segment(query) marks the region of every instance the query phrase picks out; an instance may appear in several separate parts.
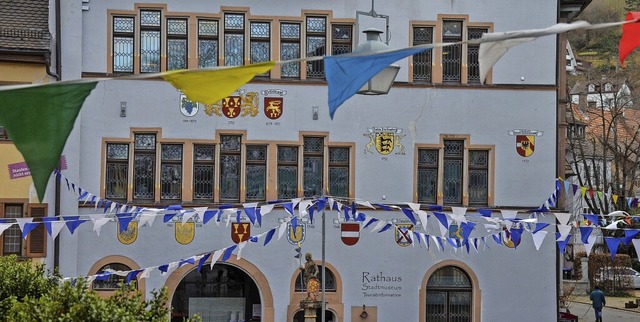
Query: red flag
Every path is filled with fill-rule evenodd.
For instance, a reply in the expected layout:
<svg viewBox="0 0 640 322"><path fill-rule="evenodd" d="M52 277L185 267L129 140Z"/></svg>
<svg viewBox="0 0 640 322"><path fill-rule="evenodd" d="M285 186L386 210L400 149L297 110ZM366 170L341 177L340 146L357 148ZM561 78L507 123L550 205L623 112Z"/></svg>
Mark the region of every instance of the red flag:
<svg viewBox="0 0 640 322"><path fill-rule="evenodd" d="M636 47L640 46L640 25L639 21L634 23L627 23L622 26L622 35L620 40L619 49L619 56L621 64L624 64L625 59ZM640 20L640 12L628 12L626 17L626 21L635 20Z"/></svg>

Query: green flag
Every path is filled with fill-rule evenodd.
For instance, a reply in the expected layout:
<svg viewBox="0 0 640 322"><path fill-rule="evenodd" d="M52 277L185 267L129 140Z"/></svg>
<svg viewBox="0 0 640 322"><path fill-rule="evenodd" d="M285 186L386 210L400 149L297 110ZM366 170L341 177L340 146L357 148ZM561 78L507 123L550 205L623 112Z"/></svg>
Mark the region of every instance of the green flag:
<svg viewBox="0 0 640 322"><path fill-rule="evenodd" d="M73 127L83 102L95 87L98 82L82 82L80 83L55 83L46 85L6 90L0 90L0 125L6 129L8 135L22 155L29 168L40 201L43 200L49 178L58 162L67 139Z"/></svg>

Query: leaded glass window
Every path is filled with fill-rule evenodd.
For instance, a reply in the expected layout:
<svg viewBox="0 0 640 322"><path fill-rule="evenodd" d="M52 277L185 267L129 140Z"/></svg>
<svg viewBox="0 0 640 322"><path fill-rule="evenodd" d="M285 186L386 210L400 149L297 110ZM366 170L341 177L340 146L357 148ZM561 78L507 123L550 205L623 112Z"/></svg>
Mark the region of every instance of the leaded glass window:
<svg viewBox="0 0 640 322"><path fill-rule="evenodd" d="M113 58L113 71L116 72L132 73L134 64L134 41L135 21L134 17L113 16L113 40L112 44Z"/></svg>
<svg viewBox="0 0 640 322"><path fill-rule="evenodd" d="M280 57L281 61L291 60L300 58L300 49L301 27L299 23L280 23ZM292 63L281 64L281 77L300 77L300 62L292 62Z"/></svg>
<svg viewBox="0 0 640 322"><path fill-rule="evenodd" d="M336 55L348 53L352 52L352 31L353 27L350 25L344 25L336 24L332 26L332 55Z"/></svg>
<svg viewBox="0 0 640 322"><path fill-rule="evenodd" d="M215 147L214 145L202 145L194 145L193 186L193 199L196 201L204 201L213 202L214 181Z"/></svg>
<svg viewBox="0 0 640 322"><path fill-rule="evenodd" d="M418 81L431 82L432 78L432 60L433 50L428 50L413 56L413 80ZM413 27L413 45L415 46L433 43L433 27L421 27Z"/></svg>
<svg viewBox="0 0 640 322"><path fill-rule="evenodd" d="M347 147L329 147L329 195L336 197L342 197L346 198L349 197L349 173L350 149Z"/></svg>
<svg viewBox="0 0 640 322"><path fill-rule="evenodd" d="M224 39L224 54L225 66L242 66L244 63L244 14L234 13L226 13L224 17L224 26L225 30Z"/></svg>
<svg viewBox="0 0 640 322"><path fill-rule="evenodd" d="M335 276L330 269L325 268L325 281L326 279L325 288L325 292L337 292L337 286ZM295 292L306 292L306 286L303 282L304 275L301 271L298 275L296 279ZM320 265L319 268L319 272L317 278L320 284L319 288L321 291L322 283L322 273Z"/></svg>
<svg viewBox="0 0 640 322"><path fill-rule="evenodd" d="M238 202L240 199L240 176L241 154L241 136L237 135L224 135L219 137L221 141L220 148L220 200L228 202Z"/></svg>
<svg viewBox="0 0 640 322"><path fill-rule="evenodd" d="M182 156L183 146L180 144L162 144L161 149L161 175L160 180L161 200L177 200L181 199L182 181Z"/></svg>
<svg viewBox="0 0 640 322"><path fill-rule="evenodd" d="M278 199L291 199L297 197L298 181L298 147L292 146L279 146L278 149Z"/></svg>
<svg viewBox="0 0 640 322"><path fill-rule="evenodd" d="M218 21L214 20L199 19L198 22L198 67L201 68L213 67L218 65L218 53L219 49L218 42Z"/></svg>
<svg viewBox="0 0 640 322"><path fill-rule="evenodd" d="M437 203L437 193L438 171L438 166L439 150L435 149L418 149L418 177L417 182L418 202L425 203Z"/></svg>
<svg viewBox="0 0 640 322"><path fill-rule="evenodd" d="M141 10L140 13L140 72L160 72L161 42L161 11Z"/></svg>
<svg viewBox="0 0 640 322"><path fill-rule="evenodd" d="M467 274L459 268L451 266L447 266L437 270L429 279L426 286L426 317L428 321L443 321L468 322L472 321L472 287L471 282Z"/></svg>
<svg viewBox="0 0 640 322"><path fill-rule="evenodd" d="M468 77L468 83L480 83L479 58L479 44L467 44L467 55ZM482 35L488 31L486 28L468 28L468 40L478 39L482 37Z"/></svg>
<svg viewBox="0 0 640 322"><path fill-rule="evenodd" d="M442 58L443 80L445 82L461 82L462 51L462 45L458 44L443 47L442 52ZM442 41L445 43L462 42L462 21L445 20L443 23L443 37Z"/></svg>
<svg viewBox="0 0 640 322"><path fill-rule="evenodd" d="M320 137L304 137L303 142L303 182L304 196L307 197L323 195L323 164L324 138Z"/></svg>
<svg viewBox="0 0 640 322"><path fill-rule="evenodd" d="M134 136L134 169L133 187L134 199L148 199L153 200L154 198L156 154L156 134L140 133L136 133Z"/></svg>
<svg viewBox="0 0 640 322"><path fill-rule="evenodd" d="M269 61L271 56L270 55L270 40L271 24L268 22L251 22L250 27L250 56L251 64ZM267 76L270 74L268 72L257 76Z"/></svg>
<svg viewBox="0 0 640 322"><path fill-rule="evenodd" d="M105 186L105 198L127 201L128 168L129 150L129 144L123 143L109 143L106 147L107 158L106 161Z"/></svg>
<svg viewBox="0 0 640 322"><path fill-rule="evenodd" d="M167 19L167 70L186 69L187 67L188 48L187 43L187 19Z"/></svg>
<svg viewBox="0 0 640 322"><path fill-rule="evenodd" d="M20 227L15 224L8 228L2 233L3 245L3 255L13 254L22 255L22 235ZM4 218L10 219L21 218L23 217L23 204L4 204Z"/></svg>
<svg viewBox="0 0 640 322"><path fill-rule="evenodd" d="M306 57L317 57L326 55L326 17L310 17L306 17ZM324 78L324 68L323 59L307 62L307 78Z"/></svg>
<svg viewBox="0 0 640 322"><path fill-rule="evenodd" d="M463 165L464 151L464 140L444 140L444 174L443 183L444 187L443 196L443 202L446 204L462 204Z"/></svg>
<svg viewBox="0 0 640 322"><path fill-rule="evenodd" d="M110 291L118 289L120 285L126 281L126 277L120 275L114 274L110 274L104 277L99 276L93 281L92 286L92 290L103 291ZM118 271L123 272L132 270L126 265L119 263L112 263L104 266L97 271L96 275L103 273ZM137 284L133 283L135 284L137 288Z"/></svg>
<svg viewBox="0 0 640 322"><path fill-rule="evenodd" d="M488 179L489 153L485 150L469 150L469 204L480 205L487 205L488 201Z"/></svg>
<svg viewBox="0 0 640 322"><path fill-rule="evenodd" d="M266 170L267 148L263 145L247 145L246 150L246 201L262 201L266 200L266 185L267 175Z"/></svg>

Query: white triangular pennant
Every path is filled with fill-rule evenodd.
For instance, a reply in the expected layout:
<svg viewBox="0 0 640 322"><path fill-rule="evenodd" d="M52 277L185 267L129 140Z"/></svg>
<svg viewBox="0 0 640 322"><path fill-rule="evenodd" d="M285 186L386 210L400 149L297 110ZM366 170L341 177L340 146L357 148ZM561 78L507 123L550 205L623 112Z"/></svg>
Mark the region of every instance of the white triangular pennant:
<svg viewBox="0 0 640 322"><path fill-rule="evenodd" d="M532 235L533 239L536 250L540 251L539 250L544 239L548 232L543 230L541 230Z"/></svg>
<svg viewBox="0 0 640 322"><path fill-rule="evenodd" d="M216 250L211 257L211 260L210 267L213 268L215 264L222 255L224 253L224 249L218 249L220 250Z"/></svg>
<svg viewBox="0 0 640 322"><path fill-rule="evenodd" d="M0 234L1 236L3 232L14 224L15 223L0 223Z"/></svg>
<svg viewBox="0 0 640 322"><path fill-rule="evenodd" d="M590 254L592 249L595 244L596 238L595 234L592 234L588 236L587 240L588 244L584 244L585 249L587 257Z"/></svg>
<svg viewBox="0 0 640 322"><path fill-rule="evenodd" d="M20 228L21 232L24 231L24 227L26 223L31 223L33 220L33 218L15 218L16 221Z"/></svg>
<svg viewBox="0 0 640 322"><path fill-rule="evenodd" d="M427 231L428 218L428 215L426 211L417 209L419 210L415 210L415 212L418 216L422 225L423 230L426 231Z"/></svg>
<svg viewBox="0 0 640 322"><path fill-rule="evenodd" d="M416 211L420 210L421 205L417 203L406 203L414 212L418 212Z"/></svg>
<svg viewBox="0 0 640 322"><path fill-rule="evenodd" d="M503 219L512 219L517 217L517 213L519 213L515 210L508 210L502 209L501 211L500 209Z"/></svg>
<svg viewBox="0 0 640 322"><path fill-rule="evenodd" d="M573 226L568 225L564 225L560 224L562 225L557 225L557 228L560 234L556 241L565 241L571 231L572 227Z"/></svg>
<svg viewBox="0 0 640 322"><path fill-rule="evenodd" d="M103 217L101 218L93 218L91 219L94 225L93 227L93 231L95 231L99 237L101 230L102 226L104 225L112 219Z"/></svg>
<svg viewBox="0 0 640 322"><path fill-rule="evenodd" d="M277 240L280 240L282 236L283 236L286 231L287 226L287 222L282 222L284 223L281 223L278 229L278 235Z"/></svg>
<svg viewBox="0 0 640 322"><path fill-rule="evenodd" d="M368 201L356 201L356 204L367 207L373 209L375 209L375 207Z"/></svg>
<svg viewBox="0 0 640 322"><path fill-rule="evenodd" d="M273 209L275 205L273 204L265 204L267 205L262 205L260 208L260 212L262 216L263 216L271 212Z"/></svg>
<svg viewBox="0 0 640 322"><path fill-rule="evenodd" d="M567 225L569 222L571 215L571 213L554 213L555 216L561 225Z"/></svg>
<svg viewBox="0 0 640 322"><path fill-rule="evenodd" d="M242 241L244 242L239 243L237 249L238 249L237 254L237 258L239 261L242 257L241 255L243 248L247 245L247 241Z"/></svg>

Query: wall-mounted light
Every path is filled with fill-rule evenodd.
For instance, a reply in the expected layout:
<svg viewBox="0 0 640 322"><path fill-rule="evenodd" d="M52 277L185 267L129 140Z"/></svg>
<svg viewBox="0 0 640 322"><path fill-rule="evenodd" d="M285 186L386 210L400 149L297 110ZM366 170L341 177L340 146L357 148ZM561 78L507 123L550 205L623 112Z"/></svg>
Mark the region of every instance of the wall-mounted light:
<svg viewBox="0 0 640 322"><path fill-rule="evenodd" d="M125 101L121 101L120 104L120 117L126 117L127 102Z"/></svg>
<svg viewBox="0 0 640 322"><path fill-rule="evenodd" d="M362 311L360 315L359 314L360 318L365 319L368 317L368 313L366 311L366 307L363 303L362 310Z"/></svg>
<svg viewBox="0 0 640 322"><path fill-rule="evenodd" d="M319 107L318 105L314 105L312 106L313 120L318 120L318 113Z"/></svg>

